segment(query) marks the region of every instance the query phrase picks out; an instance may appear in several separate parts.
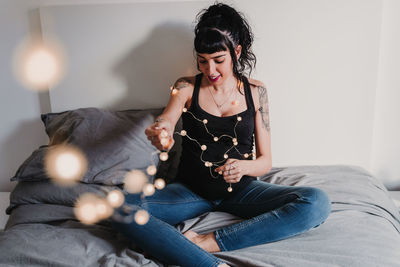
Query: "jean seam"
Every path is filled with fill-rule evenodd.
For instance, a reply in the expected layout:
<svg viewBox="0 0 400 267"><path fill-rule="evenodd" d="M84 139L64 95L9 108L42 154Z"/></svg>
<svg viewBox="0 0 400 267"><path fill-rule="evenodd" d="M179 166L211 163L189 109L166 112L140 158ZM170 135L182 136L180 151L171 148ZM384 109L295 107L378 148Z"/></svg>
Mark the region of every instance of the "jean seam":
<svg viewBox="0 0 400 267"><path fill-rule="evenodd" d="M142 201L142 203L155 204L168 204L166 205L174 204L178 204L189 203L201 201L203 202L205 200L200 200L201 199L197 200L193 200L185 201L181 201L175 202L177 201L172 202L160 201Z"/></svg>
<svg viewBox="0 0 400 267"><path fill-rule="evenodd" d="M239 221L240 226L234 227L234 229L230 230L224 230L224 236L225 236L233 232L235 232L239 230L241 230L247 227L252 224L256 223L262 220L263 215L265 215L265 213L263 214L258 215L260 216L254 217L253 218L240 222Z"/></svg>
<svg viewBox="0 0 400 267"><path fill-rule="evenodd" d="M219 230L216 230L215 233L216 240L222 251L227 251L227 249L223 243L222 240L221 236L223 235L220 235Z"/></svg>

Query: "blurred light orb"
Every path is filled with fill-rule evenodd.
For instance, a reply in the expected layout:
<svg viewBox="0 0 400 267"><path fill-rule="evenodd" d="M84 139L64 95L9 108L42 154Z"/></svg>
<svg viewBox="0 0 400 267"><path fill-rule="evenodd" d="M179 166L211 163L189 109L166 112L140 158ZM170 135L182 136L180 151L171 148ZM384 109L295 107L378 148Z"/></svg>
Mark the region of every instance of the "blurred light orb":
<svg viewBox="0 0 400 267"><path fill-rule="evenodd" d="M185 130L181 130L180 134L183 136L186 136L187 132Z"/></svg>
<svg viewBox="0 0 400 267"><path fill-rule="evenodd" d="M248 152L247 154L246 152L244 155L244 158L248 158L249 156Z"/></svg>
<svg viewBox="0 0 400 267"><path fill-rule="evenodd" d="M146 170L148 175L155 175L157 171L157 169L155 165L152 165L148 166Z"/></svg>
<svg viewBox="0 0 400 267"><path fill-rule="evenodd" d="M205 145L201 145L201 150L205 151L207 148L207 146Z"/></svg>
<svg viewBox="0 0 400 267"><path fill-rule="evenodd" d="M124 187L128 193L137 193L141 192L144 186L148 181L148 179L144 172L143 172L139 170L130 170L132 171L128 172L124 178Z"/></svg>
<svg viewBox="0 0 400 267"><path fill-rule="evenodd" d="M143 189L143 194L146 196L150 196L154 194L155 192L155 190L154 185L149 183L150 184L146 184Z"/></svg>
<svg viewBox="0 0 400 267"><path fill-rule="evenodd" d="M145 210L138 210L135 214L134 218L137 224L143 225L147 223L149 219L149 215L147 211Z"/></svg>
<svg viewBox="0 0 400 267"><path fill-rule="evenodd" d="M168 153L166 152L161 152L159 156L159 157L161 161L165 161L168 160Z"/></svg>
<svg viewBox="0 0 400 267"><path fill-rule="evenodd" d="M219 140L218 137L214 137L213 140L216 142Z"/></svg>
<svg viewBox="0 0 400 267"><path fill-rule="evenodd" d="M154 182L155 189L156 187L158 190L162 190L165 186L166 185L165 180L161 178L157 178Z"/></svg>
<svg viewBox="0 0 400 267"><path fill-rule="evenodd" d="M78 199L75 205L74 209L74 213L78 220L85 224L93 224L99 221L100 219L96 205L98 198L98 196L92 193L83 193Z"/></svg>
<svg viewBox="0 0 400 267"><path fill-rule="evenodd" d="M96 212L99 219L105 219L111 216L113 212L113 208L109 205L108 201L102 198L98 197L95 202Z"/></svg>
<svg viewBox="0 0 400 267"><path fill-rule="evenodd" d="M113 190L108 193L106 198L108 202L111 207L116 208L120 207L124 202L125 197L124 196L122 192L118 190Z"/></svg>
<svg viewBox="0 0 400 267"><path fill-rule="evenodd" d="M47 40L46 43L42 41L38 38L34 39L30 38L23 41L17 48L14 55L13 64L14 72L17 78L25 87L36 90L41 91L47 90L59 82L64 75L66 67L66 59L62 48L60 44L54 40Z"/></svg>
<svg viewBox="0 0 400 267"><path fill-rule="evenodd" d="M45 156L45 168L49 177L52 178L53 181L62 185L72 185L78 181L83 177L86 172L87 168L87 161L83 153L77 148L75 146L63 144L64 145L59 145L51 146Z"/></svg>

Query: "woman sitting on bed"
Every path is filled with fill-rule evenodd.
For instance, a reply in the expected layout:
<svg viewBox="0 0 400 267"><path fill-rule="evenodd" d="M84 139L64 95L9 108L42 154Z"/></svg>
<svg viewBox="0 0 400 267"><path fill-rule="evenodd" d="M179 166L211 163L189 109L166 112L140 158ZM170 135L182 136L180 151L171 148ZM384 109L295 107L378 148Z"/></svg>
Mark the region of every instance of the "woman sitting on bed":
<svg viewBox="0 0 400 267"><path fill-rule="evenodd" d="M234 9L224 4L216 4L201 12L195 31L194 47L197 54L198 75L178 79L174 86L168 105L154 123L146 129L146 136L158 150L169 150L173 145L173 131L178 120L182 116L183 123L182 140L182 153L177 179L163 189L146 198L147 208L151 215L147 224L139 225L134 222L127 224L115 222L114 226L130 238L145 251L164 262L182 266L229 266L211 252L234 250L280 240L302 233L323 223L330 213L330 200L322 190L310 187L284 186L259 181L256 177L268 173L271 168L270 132L267 90L262 82L245 77L244 70L251 70L255 65L256 58L251 49L253 38L250 27L243 17ZM211 211L223 211L247 219L207 234L201 235L189 230L182 235L174 226L181 222ZM139 194L127 194L126 203L140 205L141 199ZM169 134L171 142L165 142L165 133ZM253 159L253 144L255 144L255 159Z"/></svg>

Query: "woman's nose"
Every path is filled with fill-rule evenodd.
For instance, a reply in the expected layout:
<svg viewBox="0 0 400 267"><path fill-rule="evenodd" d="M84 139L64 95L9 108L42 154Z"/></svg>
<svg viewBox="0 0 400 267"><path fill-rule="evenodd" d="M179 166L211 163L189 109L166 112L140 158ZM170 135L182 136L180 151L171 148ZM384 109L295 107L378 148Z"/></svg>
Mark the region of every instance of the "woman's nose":
<svg viewBox="0 0 400 267"><path fill-rule="evenodd" d="M215 66L215 64L213 62L209 62L208 64L207 71L208 69L208 74L215 74L215 69L216 71Z"/></svg>

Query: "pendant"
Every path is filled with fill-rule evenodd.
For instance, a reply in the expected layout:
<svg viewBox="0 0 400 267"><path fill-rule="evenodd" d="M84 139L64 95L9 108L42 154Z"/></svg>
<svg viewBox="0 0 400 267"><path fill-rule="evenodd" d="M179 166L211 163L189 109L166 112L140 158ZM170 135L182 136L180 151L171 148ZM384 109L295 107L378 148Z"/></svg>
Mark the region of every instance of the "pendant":
<svg viewBox="0 0 400 267"><path fill-rule="evenodd" d="M231 187L231 183L227 190L228 192L232 192L233 190L233 188Z"/></svg>

